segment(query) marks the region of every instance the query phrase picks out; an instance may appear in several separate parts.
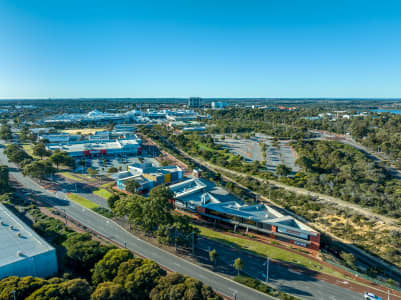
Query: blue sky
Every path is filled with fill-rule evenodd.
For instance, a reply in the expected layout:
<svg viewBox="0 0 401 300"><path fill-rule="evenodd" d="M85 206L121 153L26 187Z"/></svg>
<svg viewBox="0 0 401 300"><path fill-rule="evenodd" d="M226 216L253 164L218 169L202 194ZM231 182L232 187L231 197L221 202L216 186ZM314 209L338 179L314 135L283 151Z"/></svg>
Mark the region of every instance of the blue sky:
<svg viewBox="0 0 401 300"><path fill-rule="evenodd" d="M342 0L252 1L221 0L183 1L165 1L40 0L34 1L0 0L0 97L186 97L190 96L213 97L401 97L401 1Z"/></svg>

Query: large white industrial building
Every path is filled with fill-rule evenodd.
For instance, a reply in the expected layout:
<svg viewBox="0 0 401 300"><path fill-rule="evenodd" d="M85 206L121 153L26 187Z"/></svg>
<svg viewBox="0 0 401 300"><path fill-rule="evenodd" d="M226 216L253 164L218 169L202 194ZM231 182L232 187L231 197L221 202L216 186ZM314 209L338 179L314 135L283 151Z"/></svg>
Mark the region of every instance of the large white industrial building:
<svg viewBox="0 0 401 300"><path fill-rule="evenodd" d="M57 274L58 267L57 262L56 250L45 241L2 204L0 204L0 279L10 276L34 276L46 278Z"/></svg>
<svg viewBox="0 0 401 300"><path fill-rule="evenodd" d="M66 143L47 144L47 149L52 151L57 150L63 151L67 152L69 156L74 157L89 157L107 155L140 155L142 152L142 142L138 137L133 139L108 140L86 141L82 141Z"/></svg>

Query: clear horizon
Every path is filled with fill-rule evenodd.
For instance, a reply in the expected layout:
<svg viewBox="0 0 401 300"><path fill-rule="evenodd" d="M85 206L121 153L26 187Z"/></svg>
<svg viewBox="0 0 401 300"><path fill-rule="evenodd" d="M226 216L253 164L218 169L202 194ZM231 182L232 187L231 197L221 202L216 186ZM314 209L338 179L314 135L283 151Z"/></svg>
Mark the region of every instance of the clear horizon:
<svg viewBox="0 0 401 300"><path fill-rule="evenodd" d="M140 1L55 1L48 0L17 3L9 0L0 0L0 99L42 98L185 98L192 96L207 98L401 98L401 61L400 57L401 49L401 3L394 1L308 1L250 1L246 3L235 1L204 1L198 4L185 1L154 1L147 3Z"/></svg>

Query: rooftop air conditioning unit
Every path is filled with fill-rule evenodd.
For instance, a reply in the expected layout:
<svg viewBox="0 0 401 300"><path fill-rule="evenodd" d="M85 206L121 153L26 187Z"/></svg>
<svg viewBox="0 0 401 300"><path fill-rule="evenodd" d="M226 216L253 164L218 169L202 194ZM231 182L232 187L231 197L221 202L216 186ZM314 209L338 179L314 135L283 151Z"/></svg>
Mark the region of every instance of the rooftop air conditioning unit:
<svg viewBox="0 0 401 300"><path fill-rule="evenodd" d="M23 255L22 251L18 250L17 252L17 256L20 257L24 256Z"/></svg>

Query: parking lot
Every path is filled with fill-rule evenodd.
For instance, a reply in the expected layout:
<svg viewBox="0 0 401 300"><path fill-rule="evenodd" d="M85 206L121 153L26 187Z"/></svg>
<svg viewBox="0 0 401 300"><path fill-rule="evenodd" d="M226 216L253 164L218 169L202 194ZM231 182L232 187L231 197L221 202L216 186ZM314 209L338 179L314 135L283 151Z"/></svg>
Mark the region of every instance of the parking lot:
<svg viewBox="0 0 401 300"><path fill-rule="evenodd" d="M263 161L263 157L260 143L266 143L266 168L268 171L275 172L278 164L283 164L291 168L293 172L297 172L300 169L295 165L296 155L289 145L289 141L279 141L277 146L273 146L274 143L271 137L261 134L255 134L255 136L248 139L237 139L226 136L223 141L219 135L214 136L216 143L221 145L225 148L230 150L231 153L242 156L247 162L258 161Z"/></svg>
<svg viewBox="0 0 401 300"><path fill-rule="evenodd" d="M85 162L84 172L89 168L95 169L99 175L108 175L108 169L114 166L117 170L121 171L126 171L128 166L136 163L152 163L153 166L160 166L157 160L151 157L133 156L128 156L124 157L118 156L103 156L105 157L90 158L86 159ZM74 172L82 172L82 167L80 165ZM79 165L80 160L77 160L77 165Z"/></svg>

